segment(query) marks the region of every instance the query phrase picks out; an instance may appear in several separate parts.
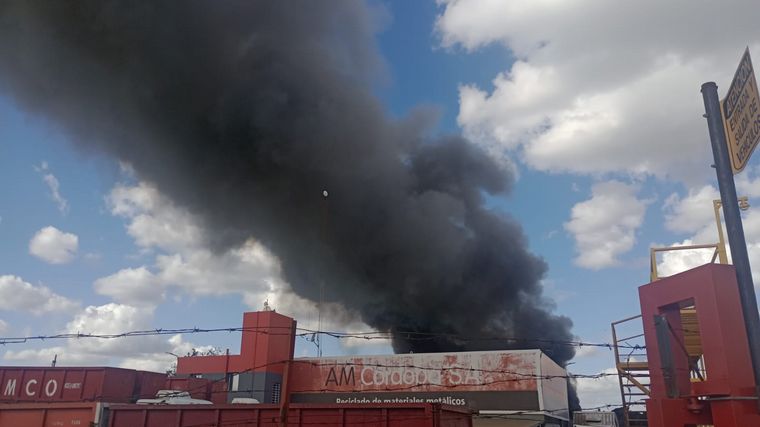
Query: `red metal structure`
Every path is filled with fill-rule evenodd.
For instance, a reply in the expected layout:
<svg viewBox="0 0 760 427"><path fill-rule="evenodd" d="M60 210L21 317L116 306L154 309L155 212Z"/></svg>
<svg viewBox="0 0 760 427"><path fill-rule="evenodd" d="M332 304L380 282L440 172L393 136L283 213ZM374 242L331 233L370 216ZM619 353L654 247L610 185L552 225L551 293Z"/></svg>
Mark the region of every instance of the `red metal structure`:
<svg viewBox="0 0 760 427"><path fill-rule="evenodd" d="M650 375L651 393L646 403L650 427L681 427L701 425L712 425L716 427L737 427L760 426L760 416L754 386L753 376L734 267L729 265L709 264L644 285L639 290Z"/></svg>

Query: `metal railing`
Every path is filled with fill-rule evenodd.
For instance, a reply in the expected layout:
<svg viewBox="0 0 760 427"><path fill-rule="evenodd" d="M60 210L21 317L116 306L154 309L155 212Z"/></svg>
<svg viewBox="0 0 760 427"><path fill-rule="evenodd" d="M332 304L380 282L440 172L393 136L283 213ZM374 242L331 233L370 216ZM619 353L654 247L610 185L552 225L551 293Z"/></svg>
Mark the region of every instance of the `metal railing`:
<svg viewBox="0 0 760 427"><path fill-rule="evenodd" d="M724 262L725 258L721 251L725 251L725 247L718 243L714 244L687 245L681 246L677 246L653 248L650 249L650 281L657 281L660 277L657 268L657 253L664 252L688 250L713 249L713 254L709 263L715 263L716 260L720 260L720 263L724 264L728 261Z"/></svg>
<svg viewBox="0 0 760 427"><path fill-rule="evenodd" d="M637 315L611 323L612 337L614 345L613 349L618 376L623 412L624 426L629 427L634 425L630 416L630 408L643 397L648 397L650 393L649 386L649 369L643 342L644 336L643 332L619 338L619 329L620 325L631 326L631 322L642 319L642 315ZM622 354L620 348L621 343L631 350ZM636 330L643 330L643 324L640 322Z"/></svg>

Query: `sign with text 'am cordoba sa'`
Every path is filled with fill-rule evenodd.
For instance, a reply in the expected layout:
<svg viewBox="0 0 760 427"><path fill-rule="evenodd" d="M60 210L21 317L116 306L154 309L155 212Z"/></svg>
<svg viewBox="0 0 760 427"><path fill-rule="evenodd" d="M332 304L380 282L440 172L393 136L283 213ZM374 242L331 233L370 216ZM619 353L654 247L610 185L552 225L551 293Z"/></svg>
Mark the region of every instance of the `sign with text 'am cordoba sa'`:
<svg viewBox="0 0 760 427"><path fill-rule="evenodd" d="M733 173L736 174L742 171L755 148L760 140L760 96L748 48L742 58L726 97L721 102L721 108Z"/></svg>

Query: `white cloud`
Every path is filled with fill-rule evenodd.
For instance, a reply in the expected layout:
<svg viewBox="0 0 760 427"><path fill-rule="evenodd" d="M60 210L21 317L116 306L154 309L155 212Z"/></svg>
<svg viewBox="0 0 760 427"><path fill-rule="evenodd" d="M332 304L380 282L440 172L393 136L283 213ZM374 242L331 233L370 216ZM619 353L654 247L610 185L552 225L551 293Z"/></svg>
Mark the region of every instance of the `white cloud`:
<svg viewBox="0 0 760 427"><path fill-rule="evenodd" d="M140 183L134 186L117 185L106 199L112 214L126 218L128 233L143 250L158 250L153 266L124 270L96 282L96 288L100 293L110 295L122 301L155 303L156 292L151 292L151 288L174 288L193 295L214 295L241 294L248 306L260 308L268 294L287 287L281 276L279 260L258 242L250 240L239 247L218 254L204 247L203 232L196 218L184 209L178 207L147 183Z"/></svg>
<svg viewBox="0 0 760 427"><path fill-rule="evenodd" d="M727 3L647 0L622 4L600 0L559 1L555 0L519 1L439 0L442 10L436 24L443 46L474 50L496 42L509 49L517 59L509 70L494 77L492 91L470 84L460 86L460 110L458 121L468 136L499 156L506 150L519 153L525 163L538 170L589 173L626 171L632 173L674 177L690 181L710 176L710 148L699 89L703 81L716 80L725 93L746 42L754 52L760 51L760 38L754 17L760 15L760 3L749 0L734 0Z"/></svg>
<svg viewBox="0 0 760 427"><path fill-rule="evenodd" d="M707 185L697 189L691 189L684 198L675 193L671 194L667 199L663 208L666 228L671 231L690 234L689 238L669 244L657 244L652 246L659 247L688 246L702 244L714 244L718 242L717 232L712 201L720 198L718 190L712 186ZM657 262L657 272L659 277L666 277L710 262L714 254L714 249L678 250L661 252Z"/></svg>
<svg viewBox="0 0 760 427"><path fill-rule="evenodd" d="M600 353L599 347L591 346L582 346L577 348L575 353L574 360L596 356Z"/></svg>
<svg viewBox="0 0 760 427"><path fill-rule="evenodd" d="M88 306L73 318L66 326L65 331L72 333L99 334L118 334L126 331L145 330L153 329L153 307L139 307L123 304L110 303L99 306ZM110 357L127 357L128 355L161 352L167 348L164 339L158 336L148 336L111 339L88 339L70 340L67 344L70 351Z"/></svg>
<svg viewBox="0 0 760 427"><path fill-rule="evenodd" d="M35 170L41 174L42 174L43 181L47 186L50 191L50 196L57 206L60 212L64 214L68 212L68 201L60 194L60 184L57 178L49 170L49 166L47 162L43 161L40 166L35 166Z"/></svg>
<svg viewBox="0 0 760 427"><path fill-rule="evenodd" d="M613 375L610 375L595 379L587 378L579 378L577 381L577 390L581 403L584 408L590 408L619 403L621 398L616 368L609 368L601 372Z"/></svg>
<svg viewBox="0 0 760 427"><path fill-rule="evenodd" d="M106 200L112 214L129 220L127 228L128 234L135 239L136 244L144 249L157 248L169 251L176 251L190 247L195 248L202 244L202 231L197 225L197 219L186 210L178 208L169 200L160 194L157 189L145 183L140 183L135 186L117 185L111 192Z"/></svg>
<svg viewBox="0 0 760 427"><path fill-rule="evenodd" d="M681 250L673 251L662 252L661 259L657 264L657 271L658 277L667 277L708 263L712 260L714 253L714 249L708 249ZM666 246L686 246L695 245L694 241L690 239L689 239Z"/></svg>
<svg viewBox="0 0 760 427"><path fill-rule="evenodd" d="M143 305L154 306L160 303L164 298L164 293L160 282L144 265L143 267L122 269L116 273L106 277L101 278L95 281L94 286L95 291L100 294L112 297L116 302L137 305Z"/></svg>
<svg viewBox="0 0 760 427"><path fill-rule="evenodd" d="M689 238L669 244L659 244L654 246L682 246L700 244L716 244L719 239L711 200L719 198L718 190L710 185L690 192L683 198L675 194L670 196L664 208L667 227L671 230L690 233ZM671 251L662 254L658 263L658 274L663 277L678 273L712 261L713 249ZM760 285L760 214L754 206L742 214L746 243L756 285ZM758 197L760 192L755 188L760 179L750 171L736 177L738 191L740 195L748 195L752 205L753 197ZM731 261L731 254L725 229L725 223L721 222L726 240L728 260Z"/></svg>
<svg viewBox="0 0 760 427"><path fill-rule="evenodd" d="M57 354L58 362L63 365L110 365L132 361L133 365L157 367L164 361L171 360L164 352L173 350L170 340L160 336L133 337L110 339L88 338L70 339L61 345L36 349L8 350L3 357L6 361L31 364L36 363L48 364ZM153 309L136 307L123 304L111 303L99 306L88 306L74 316L60 332L65 333L100 334L117 334L129 331L153 329ZM137 363L140 359L144 362Z"/></svg>
<svg viewBox="0 0 760 427"><path fill-rule="evenodd" d="M629 185L616 181L594 184L591 199L578 203L571 210L571 220L564 225L566 230L572 234L576 242L576 247L578 254L575 260L576 264L582 267L593 269L599 269L619 264L618 257L632 248L636 240L635 233L642 223L646 209L646 202L636 198L637 187Z"/></svg>
<svg viewBox="0 0 760 427"><path fill-rule="evenodd" d="M0 278L0 310L13 310L29 312L38 315L53 312L65 312L76 308L78 304L71 300L55 293L45 286L35 286L25 281L21 277L10 275L2 275Z"/></svg>
<svg viewBox="0 0 760 427"><path fill-rule="evenodd" d="M62 365L73 366L102 365L108 362L102 357L95 355L83 353L69 353L67 348L63 346L55 346L38 349L7 350L3 356L3 359L12 363L17 362L21 364L36 365L49 365L55 357Z"/></svg>
<svg viewBox="0 0 760 427"><path fill-rule="evenodd" d="M707 224L714 220L713 200L720 199L720 195L717 190L712 186L708 185L695 190L689 190L688 195L682 199L675 193L668 197L664 206L665 212L666 227L672 231L693 233L703 228Z"/></svg>
<svg viewBox="0 0 760 427"><path fill-rule="evenodd" d="M734 177L737 190L738 196L746 196L750 198L760 198L760 167L753 168L749 166L744 172Z"/></svg>
<svg viewBox="0 0 760 427"><path fill-rule="evenodd" d="M97 293L112 296L117 302L154 306L163 299L163 294L174 289L192 296L227 295L240 295L244 303L253 309L260 309L266 300L278 311L297 318L301 327L317 329L318 304L295 295L283 278L279 259L259 242L250 239L240 246L221 253L215 253L205 247L203 239L204 233L196 218L185 210L176 206L153 187L143 182L133 186L117 185L106 199L113 215L126 219L128 233L143 250L158 250L151 265L122 270L110 276L99 279L94 283ZM323 329L365 331L372 329L359 321L357 313L349 313L336 304L327 303L323 308ZM358 340L344 340L343 345L355 346ZM379 339L370 344L388 344Z"/></svg>
<svg viewBox="0 0 760 427"><path fill-rule="evenodd" d="M29 245L29 253L51 264L64 264L73 260L76 255L78 248L79 239L77 235L70 233L64 232L52 226L48 226L38 231L31 239Z"/></svg>
<svg viewBox="0 0 760 427"><path fill-rule="evenodd" d="M170 353L185 355L193 348L205 350L211 346L199 346L185 340L181 334L168 337L158 335L109 339L89 338L68 339L64 344L51 347L18 350L12 349L5 352L3 359L11 363L34 364L49 364L55 356L61 365L115 365L126 368L163 372L176 360ZM155 329L152 324L154 316L153 308L146 308L111 303L99 306L89 306L79 312L59 333L105 334L118 334L131 331Z"/></svg>

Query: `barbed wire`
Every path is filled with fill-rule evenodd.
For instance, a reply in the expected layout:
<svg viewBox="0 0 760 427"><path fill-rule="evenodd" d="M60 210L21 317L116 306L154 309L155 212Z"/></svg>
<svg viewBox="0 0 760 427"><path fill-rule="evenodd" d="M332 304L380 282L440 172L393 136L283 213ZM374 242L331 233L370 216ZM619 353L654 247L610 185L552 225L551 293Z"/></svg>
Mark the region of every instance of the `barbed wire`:
<svg viewBox="0 0 760 427"><path fill-rule="evenodd" d="M514 344L521 343L539 343L551 345L582 347L598 347L610 349L616 348L629 349L646 349L643 345L618 344L575 340L567 341L538 338L524 338L500 336L466 336L448 333L420 332L413 331L369 332L351 332L323 331L301 328L297 328L294 336L305 338L318 335L325 335L337 339L388 340L400 336L407 340L435 340L445 339L461 342L472 342L495 341ZM0 345L23 344L35 341L59 340L96 339L118 339L125 338L185 334L251 332L276 336L280 335L291 335L291 327L268 327L239 327L205 328L196 327L188 328L161 328L129 331L114 333L70 332L51 334L30 335L17 337L0 337ZM283 329L285 332L272 332L271 329Z"/></svg>

